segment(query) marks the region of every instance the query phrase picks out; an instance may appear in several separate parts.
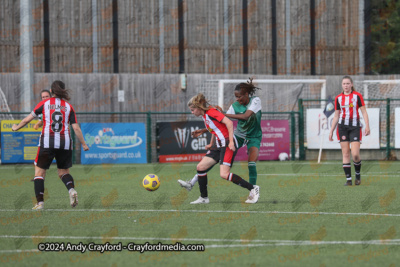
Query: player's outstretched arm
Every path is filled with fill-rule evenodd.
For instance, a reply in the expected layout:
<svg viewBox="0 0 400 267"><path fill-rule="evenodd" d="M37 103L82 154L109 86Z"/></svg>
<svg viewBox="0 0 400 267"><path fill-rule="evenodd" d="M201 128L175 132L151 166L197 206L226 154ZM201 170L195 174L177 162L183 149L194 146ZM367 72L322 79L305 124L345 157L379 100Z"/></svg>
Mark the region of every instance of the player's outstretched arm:
<svg viewBox="0 0 400 267"><path fill-rule="evenodd" d="M361 107L360 108L361 112L362 112L365 124L365 134L367 137L370 133L369 120L368 114L366 110L366 108L367 107L363 106Z"/></svg>
<svg viewBox="0 0 400 267"><path fill-rule="evenodd" d="M206 145L205 148L206 150L210 150L213 146L215 142L215 136L213 135L212 134L210 144Z"/></svg>
<svg viewBox="0 0 400 267"><path fill-rule="evenodd" d="M22 128L27 124L33 120L35 118L30 114L22 120L18 125L16 124L13 125L12 128L13 131L17 131Z"/></svg>
<svg viewBox="0 0 400 267"><path fill-rule="evenodd" d="M208 131L206 130L208 129L204 128L202 129L196 130L191 133L191 134L193 138L197 138L198 137Z"/></svg>
<svg viewBox="0 0 400 267"><path fill-rule="evenodd" d="M334 118L333 118L331 127L329 135L329 141L333 141L333 133L336 127L339 120L340 110L336 110L334 114Z"/></svg>
<svg viewBox="0 0 400 267"><path fill-rule="evenodd" d="M89 148L85 142L85 140L84 140L82 132L80 128L79 124L75 123L71 125L73 126L72 127L82 146L84 150L84 151L88 151L89 149Z"/></svg>
<svg viewBox="0 0 400 267"><path fill-rule="evenodd" d="M245 121L249 119L254 112L252 110L248 110L243 114L225 114L225 116L231 119L245 120Z"/></svg>
<svg viewBox="0 0 400 267"><path fill-rule="evenodd" d="M228 145L231 150L234 151L236 150L233 137L233 123L228 117L224 117L222 121L221 122L225 124L228 130L229 134L229 145Z"/></svg>

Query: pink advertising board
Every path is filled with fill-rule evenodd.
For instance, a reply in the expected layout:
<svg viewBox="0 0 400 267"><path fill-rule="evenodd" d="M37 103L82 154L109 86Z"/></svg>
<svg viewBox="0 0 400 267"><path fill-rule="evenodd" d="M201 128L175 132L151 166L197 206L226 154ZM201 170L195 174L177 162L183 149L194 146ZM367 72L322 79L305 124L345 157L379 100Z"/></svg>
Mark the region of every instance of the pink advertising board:
<svg viewBox="0 0 400 267"><path fill-rule="evenodd" d="M262 134L262 138L259 155L259 161L275 160L279 160L279 153L286 152L290 157L290 141L289 120L261 120ZM247 147L243 147L239 149L234 161L247 161L248 157L247 152ZM234 121L234 128L236 128L237 122L238 121Z"/></svg>

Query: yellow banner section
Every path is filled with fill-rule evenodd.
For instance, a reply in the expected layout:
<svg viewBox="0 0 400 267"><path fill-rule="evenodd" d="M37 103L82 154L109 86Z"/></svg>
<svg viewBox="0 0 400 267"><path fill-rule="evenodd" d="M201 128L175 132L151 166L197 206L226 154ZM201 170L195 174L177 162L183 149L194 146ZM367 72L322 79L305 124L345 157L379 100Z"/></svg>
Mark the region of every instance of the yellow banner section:
<svg viewBox="0 0 400 267"><path fill-rule="evenodd" d="M2 120L1 123L1 132L12 132L12 125L15 124L17 124L21 121L19 120ZM37 120L33 120L22 128L17 131L20 132L41 132L42 130L42 128L41 127L36 130L34 129L34 125L39 121Z"/></svg>
<svg viewBox="0 0 400 267"><path fill-rule="evenodd" d="M37 145L36 147L24 147L24 160L35 160L37 153L38 149Z"/></svg>

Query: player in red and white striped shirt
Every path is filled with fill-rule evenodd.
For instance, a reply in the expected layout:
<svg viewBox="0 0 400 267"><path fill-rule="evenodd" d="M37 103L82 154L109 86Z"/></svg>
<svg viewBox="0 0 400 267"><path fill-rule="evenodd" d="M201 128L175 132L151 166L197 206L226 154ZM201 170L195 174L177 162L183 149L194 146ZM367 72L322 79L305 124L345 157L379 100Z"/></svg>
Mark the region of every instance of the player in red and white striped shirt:
<svg viewBox="0 0 400 267"><path fill-rule="evenodd" d="M238 147L237 141L233 134L233 125L232 121L214 107L209 106L203 94L200 93L189 100L188 105L193 115L202 118L208 131L213 135L210 143L205 148L208 150L206 155L197 166L197 173L201 196L195 201L191 202L191 204L205 204L209 203L207 187L207 172L216 164L220 161L220 176L224 179L228 180L250 191L249 197L246 203L257 203L259 196L259 186L250 184L239 176L230 172ZM211 150L212 145L216 139L217 149L215 150Z"/></svg>
<svg viewBox="0 0 400 267"><path fill-rule="evenodd" d="M50 148L57 149L72 150L71 136L68 125L70 124L72 125L77 123L76 116L74 109L70 104L63 99L53 97L49 99L41 102L34 108L34 109L31 113L32 117L37 117L38 115L43 114L43 127L39 142L39 146L42 148ZM34 162L37 163L37 158Z"/></svg>
<svg viewBox="0 0 400 267"><path fill-rule="evenodd" d="M43 197L44 191L44 180L47 170L50 166L54 158L56 159L59 177L66 186L69 192L71 206L75 207L78 203L77 193L74 188L74 181L69 172L69 168L72 167L72 142L69 127L70 123L77 137L81 143L84 151L90 150L85 142L80 128L77 122L76 115L74 109L66 100L70 99L68 92L65 88L65 84L60 81L54 81L51 86L51 92L54 97L41 101L28 116L21 121L18 125L14 124L11 130L17 131L39 115L43 113L43 127L39 142L39 148L35 162L35 170L34 185L37 202L33 210L42 210L44 207L44 201Z"/></svg>
<svg viewBox="0 0 400 267"><path fill-rule="evenodd" d="M344 76L342 79L342 86L343 92L336 97L335 102L335 114L332 123L332 125L329 136L329 140L333 142L333 133L338 123L337 132L337 137L340 142L343 158L343 167L347 181L345 185L352 185L350 157L350 150L352 156L356 175L355 184L360 186L361 182L360 169L361 171L360 145L362 138L362 127L360 121L359 109L362 112L365 123L365 134L366 136L370 134L369 121L364 101L362 95L354 90L352 78L348 76ZM351 144L351 150L350 147L350 142Z"/></svg>

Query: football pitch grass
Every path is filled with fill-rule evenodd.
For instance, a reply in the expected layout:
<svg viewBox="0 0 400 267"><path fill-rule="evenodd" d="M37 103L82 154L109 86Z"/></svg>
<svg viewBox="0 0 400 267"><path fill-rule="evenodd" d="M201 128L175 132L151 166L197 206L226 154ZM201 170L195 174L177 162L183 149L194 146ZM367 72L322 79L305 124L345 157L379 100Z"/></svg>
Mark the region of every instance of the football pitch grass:
<svg viewBox="0 0 400 267"><path fill-rule="evenodd" d="M34 173L32 165L4 165L0 167L1 204L0 215L0 266L134 266L138 265L153 266L382 266L396 266L400 261L400 214L399 187L400 163L391 161L362 161L362 185L346 187L341 162L329 162L258 162L258 184L260 188L260 198L258 204L244 204L249 191L219 178L219 168L215 168L208 173L209 205L193 205L189 203L199 197L198 184L189 192L178 185L177 179L190 179L195 173L196 163L172 164L103 165L76 165L71 169L79 199L79 205L74 209L70 207L67 189L56 175L56 166L52 165L46 176L45 211L31 211L35 200L32 179ZM108 243L163 244L204 244L205 251L193 251L133 252L125 250L121 252L43 252L38 250L38 243L59 242L75 244L101 244ZM149 173L157 174L162 182L158 191L148 192L141 186L142 178ZM247 162L235 162L232 171L248 179Z"/></svg>

